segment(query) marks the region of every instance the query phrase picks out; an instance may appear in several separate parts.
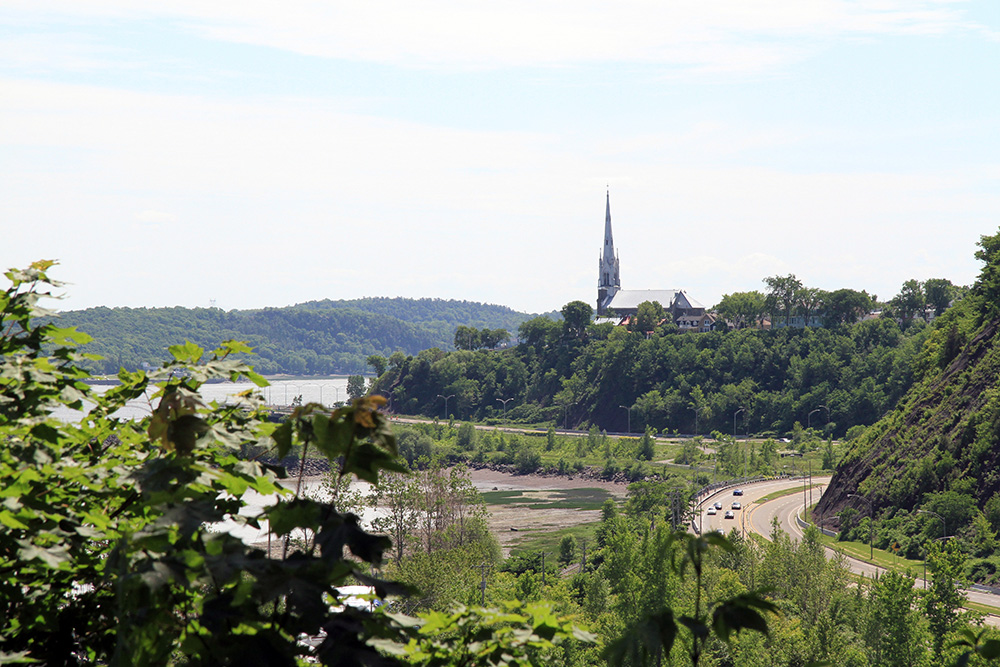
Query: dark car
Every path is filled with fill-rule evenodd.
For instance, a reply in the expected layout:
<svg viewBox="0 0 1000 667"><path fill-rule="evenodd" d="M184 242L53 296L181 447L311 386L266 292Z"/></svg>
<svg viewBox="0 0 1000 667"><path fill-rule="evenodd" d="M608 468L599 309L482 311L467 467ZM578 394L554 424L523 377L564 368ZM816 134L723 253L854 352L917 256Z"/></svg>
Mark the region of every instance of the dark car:
<svg viewBox="0 0 1000 667"><path fill-rule="evenodd" d="M743 496L745 492L741 489L736 488L738 489L734 489L733 494L735 496Z"/></svg>

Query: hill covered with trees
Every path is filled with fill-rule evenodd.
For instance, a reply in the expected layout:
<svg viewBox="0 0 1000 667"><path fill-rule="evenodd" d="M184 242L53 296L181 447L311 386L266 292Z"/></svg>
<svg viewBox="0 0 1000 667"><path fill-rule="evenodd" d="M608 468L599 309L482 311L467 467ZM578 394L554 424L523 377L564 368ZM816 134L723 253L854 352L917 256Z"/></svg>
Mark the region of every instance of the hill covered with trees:
<svg viewBox="0 0 1000 667"><path fill-rule="evenodd" d="M102 356L102 360L91 362L93 372L111 374L123 367L133 371L144 364L158 365L169 346L185 339L210 350L226 339L245 340L256 350L250 361L261 374L327 374L364 372L369 355L390 355L397 350L409 355L431 347L450 348L457 326L483 327L512 332L532 315L517 312L507 307L463 301L432 299L368 298L355 300L309 302L290 307L227 311L201 308L94 308L60 313L59 326L74 326L95 338L82 351Z"/></svg>
<svg viewBox="0 0 1000 667"><path fill-rule="evenodd" d="M442 417L445 397L449 397L449 412L461 419L499 418L506 406L506 418L527 423L547 422L620 432L650 428L662 432L784 433L812 425L842 436L853 426L875 423L907 390L913 379L913 369L929 329L918 319L905 328L889 317L824 328L745 329L680 335L669 322L649 332L604 324L591 325L588 305L575 301L564 308L561 322L539 316L520 326L518 346L503 350L426 350L415 356L394 355L373 389L389 397L394 411Z"/></svg>
<svg viewBox="0 0 1000 667"><path fill-rule="evenodd" d="M970 578L997 582L1000 560L996 558L997 534L1000 530L1000 446L1000 337L1000 234L982 237L976 257L986 263L970 294L936 321L914 363L914 385L893 410L868 430L848 450L815 513L824 521L840 522L845 535L866 540L868 532L875 532L875 545L899 543L904 551L914 551L924 537L958 536L967 554L982 559L970 561ZM875 516L874 530L867 523Z"/></svg>

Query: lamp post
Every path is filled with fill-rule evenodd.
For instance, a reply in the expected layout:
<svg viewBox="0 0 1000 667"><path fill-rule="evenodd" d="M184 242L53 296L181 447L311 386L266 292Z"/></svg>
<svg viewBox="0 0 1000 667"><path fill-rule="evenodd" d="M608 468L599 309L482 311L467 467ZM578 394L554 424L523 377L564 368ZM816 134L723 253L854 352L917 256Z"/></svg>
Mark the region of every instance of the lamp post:
<svg viewBox="0 0 1000 667"><path fill-rule="evenodd" d="M869 507L870 527L870 558L874 563L873 552L873 529L874 523L873 504L871 500L860 494L848 494L848 498L858 498L867 503Z"/></svg>
<svg viewBox="0 0 1000 667"><path fill-rule="evenodd" d="M932 511L926 510L917 510L917 513L921 513L933 515L942 521L943 530L942 531L942 540L947 537L946 524L944 517L937 513Z"/></svg>
<svg viewBox="0 0 1000 667"><path fill-rule="evenodd" d="M740 413L746 411L742 407L734 412L733 425L733 433L734 443L736 440L736 429L737 417Z"/></svg>
<svg viewBox="0 0 1000 667"><path fill-rule="evenodd" d="M445 396L440 394L436 397L443 398L445 402L444 409L444 419L447 420L448 418L448 411L447 407L449 399L455 396L455 394Z"/></svg>
<svg viewBox="0 0 1000 667"><path fill-rule="evenodd" d="M506 421L506 405L508 401L514 400L513 397L512 398L502 399L498 398L496 399L497 401L502 403L503 405L503 419L505 423Z"/></svg>
<svg viewBox="0 0 1000 667"><path fill-rule="evenodd" d="M814 409L808 413L807 422L807 429L811 429L811 415L819 410L824 409L827 411L827 417L829 421L829 410L826 405L821 405Z"/></svg>
<svg viewBox="0 0 1000 667"><path fill-rule="evenodd" d="M697 407L691 407L695 414L695 424L694 435L698 435L698 424L699 412Z"/></svg>
<svg viewBox="0 0 1000 667"><path fill-rule="evenodd" d="M627 413L627 433L631 433L630 417L631 411L631 407L629 406L620 405L619 408L626 409Z"/></svg>

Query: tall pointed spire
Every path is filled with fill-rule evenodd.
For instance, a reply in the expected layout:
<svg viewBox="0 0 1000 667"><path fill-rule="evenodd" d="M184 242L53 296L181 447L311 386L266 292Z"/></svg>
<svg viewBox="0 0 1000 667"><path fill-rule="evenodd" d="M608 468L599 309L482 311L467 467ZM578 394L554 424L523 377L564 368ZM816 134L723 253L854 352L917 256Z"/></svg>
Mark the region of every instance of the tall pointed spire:
<svg viewBox="0 0 1000 667"><path fill-rule="evenodd" d="M606 203L606 213L604 243L599 261L599 274L597 308L598 315L603 315L607 310L608 305L620 288L619 267L619 261L614 249L611 221L610 206L610 194L608 189Z"/></svg>
<svg viewBox="0 0 1000 667"><path fill-rule="evenodd" d="M606 215L604 239L604 252L606 255L609 251L613 254L613 240L611 223L610 202L610 195L608 189L607 193L606 206Z"/></svg>

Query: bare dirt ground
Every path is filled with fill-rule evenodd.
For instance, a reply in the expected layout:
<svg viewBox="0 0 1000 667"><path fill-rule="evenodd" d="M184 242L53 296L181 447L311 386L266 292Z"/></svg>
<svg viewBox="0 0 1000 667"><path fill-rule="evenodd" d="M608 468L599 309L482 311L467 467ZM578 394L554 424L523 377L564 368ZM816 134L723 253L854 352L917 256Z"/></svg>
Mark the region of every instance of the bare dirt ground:
<svg viewBox="0 0 1000 667"><path fill-rule="evenodd" d="M507 505L489 505L489 527L497 538L506 557L517 541L525 537L525 533L558 531L569 526L598 521L600 517L600 511L556 507L552 508L531 508L522 503ZM624 498L628 485L580 477L517 475L486 469L470 470L471 481L478 491L522 491L526 496L539 503L559 498L554 492L567 489L596 488L604 489L615 498ZM308 491L318 489L323 481L324 475L303 477L303 488ZM273 539L270 544L273 556L280 556L281 545L279 540ZM294 489L296 480L285 480L283 485ZM261 539L260 546L266 546L267 542Z"/></svg>
<svg viewBox="0 0 1000 667"><path fill-rule="evenodd" d="M600 511L562 508L546 508L532 509L519 504L509 505L490 505L489 527L497 538L506 556L514 545L527 532L554 532L570 526L597 521L600 517ZM624 497L627 487L623 484L576 477L572 478L557 476L514 475L485 469L470 471L473 484L481 492L511 490L518 490L541 503L554 497L554 491L582 488L602 488L617 498Z"/></svg>

